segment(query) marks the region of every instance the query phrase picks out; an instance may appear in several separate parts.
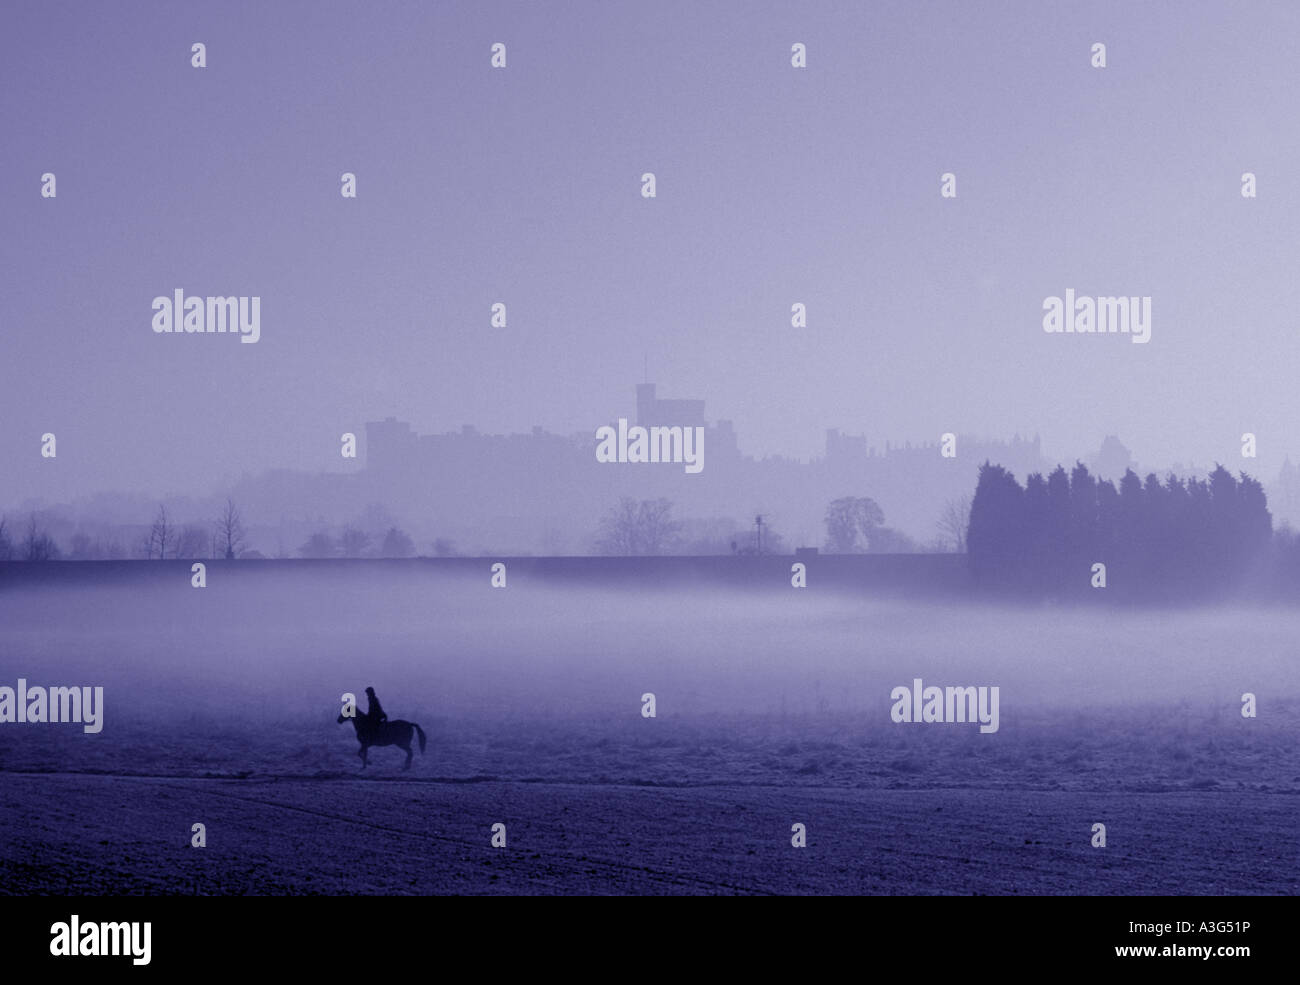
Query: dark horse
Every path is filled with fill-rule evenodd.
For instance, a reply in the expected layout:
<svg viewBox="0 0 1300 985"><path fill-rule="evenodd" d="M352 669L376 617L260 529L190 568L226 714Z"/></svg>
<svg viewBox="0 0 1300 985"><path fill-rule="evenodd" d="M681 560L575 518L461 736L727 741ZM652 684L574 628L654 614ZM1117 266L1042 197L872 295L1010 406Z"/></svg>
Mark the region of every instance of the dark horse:
<svg viewBox="0 0 1300 985"><path fill-rule="evenodd" d="M339 724L351 720L361 747L358 754L362 761L364 769L368 764L368 747L373 746L382 746L395 745L406 752L406 759L403 769L409 769L413 755L411 747L412 732L418 734L420 751L424 754L426 746L426 735L418 724L402 720L395 720L372 724L368 715L362 714L351 716L340 714L337 720Z"/></svg>

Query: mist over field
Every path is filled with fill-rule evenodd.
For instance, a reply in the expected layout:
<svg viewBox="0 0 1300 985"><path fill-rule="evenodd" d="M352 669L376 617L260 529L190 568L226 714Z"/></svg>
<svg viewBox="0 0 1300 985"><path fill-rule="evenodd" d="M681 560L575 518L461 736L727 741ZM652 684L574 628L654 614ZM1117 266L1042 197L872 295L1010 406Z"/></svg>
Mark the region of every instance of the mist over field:
<svg viewBox="0 0 1300 985"><path fill-rule="evenodd" d="M1280 606L1215 606L1183 610L1044 606L991 606L944 600L918 601L848 592L653 583L604 585L597 579L557 583L515 574L504 590L489 587L488 564L451 571L418 562L213 566L207 589L191 589L186 564L172 565L170 577L15 586L0 592L0 672L35 683L95 683L107 687L109 724L124 717L181 718L202 711L234 720L335 713L341 693L374 685L394 717L605 719L639 715L641 693L655 692L660 716L842 712L888 723L889 691L918 677L938 685L998 685L1001 689L1004 727L1014 727L1019 716L1107 707L1191 703L1233 712L1245 690L1265 701L1294 698L1300 687L1292 642L1300 633L1300 613Z"/></svg>

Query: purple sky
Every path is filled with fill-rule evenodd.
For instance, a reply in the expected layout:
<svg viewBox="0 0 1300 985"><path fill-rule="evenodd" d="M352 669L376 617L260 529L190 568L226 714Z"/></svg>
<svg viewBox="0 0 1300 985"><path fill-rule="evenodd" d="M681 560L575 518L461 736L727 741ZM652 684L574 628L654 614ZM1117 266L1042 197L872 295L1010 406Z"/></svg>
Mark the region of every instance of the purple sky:
<svg viewBox="0 0 1300 985"><path fill-rule="evenodd" d="M819 454L826 426L887 440L936 441L941 433L1042 434L1046 453L1073 460L1117 432L1144 464L1218 460L1272 477L1286 452L1300 458L1296 241L1300 225L1300 8L1290 3L1216 4L712 3L10 4L0 22L0 298L0 505L113 489L204 492L225 477L275 466L338 470L338 434L393 413L425 433L472 423L487 431L588 430L630 412L645 358L663 397L706 397L708 417L734 419L746 453ZM179 287L192 294L261 295L261 341L153 334L150 301ZM1070 287L1085 295L1152 295L1153 340L1044 334L1041 301ZM1240 459L1241 432L1259 434L1260 460ZM809 305L809 328L789 328L792 302ZM488 327L492 302L508 304L508 329ZM358 174L358 199L339 197L341 172ZM38 456L44 431L59 435L56 462ZM957 173L958 199L940 199L939 175ZM1240 197L1240 174L1258 174L1259 199ZM641 172L656 172L658 199L639 197ZM508 68L489 68L489 46L508 44ZM808 69L789 67L794 41L808 44ZM57 173L58 198L39 197L43 171ZM1108 68L1089 66L1092 42L1107 43ZM208 68L190 68L192 42L207 44Z"/></svg>

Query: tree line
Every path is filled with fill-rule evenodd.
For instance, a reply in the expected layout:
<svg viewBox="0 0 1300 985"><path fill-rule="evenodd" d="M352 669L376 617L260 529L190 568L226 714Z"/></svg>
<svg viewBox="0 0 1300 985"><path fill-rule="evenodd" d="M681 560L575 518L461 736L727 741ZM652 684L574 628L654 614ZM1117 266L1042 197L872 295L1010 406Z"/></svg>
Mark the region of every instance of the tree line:
<svg viewBox="0 0 1300 985"><path fill-rule="evenodd" d="M201 523L178 524L172 518L164 505L160 504L151 526L135 543L134 556L144 559L190 559L223 557L231 559L241 556L246 535L240 512L230 498L210 527ZM59 560L125 560L130 554L121 537L108 535L93 538L83 530L73 533L65 551L32 512L20 535L13 534L7 517L0 515L0 560L38 561Z"/></svg>
<svg viewBox="0 0 1300 985"><path fill-rule="evenodd" d="M733 554L738 555L784 555L794 550L787 538L772 527L770 518L757 514L747 529L730 518L690 524L672 517L673 503L665 498L639 500L625 496L600 519L594 545L600 554L624 556ZM888 553L963 553L966 549L966 535L970 506L969 497L948 501L936 525L937 537L924 546L903 532L885 525L884 511L872 498L859 496L843 496L828 504L823 522L827 533L823 549L831 554Z"/></svg>
<svg viewBox="0 0 1300 985"><path fill-rule="evenodd" d="M61 547L34 511L25 523L17 531L9 518L0 514L0 561L99 560L119 560L131 557L150 560L247 559L266 556L248 546L248 533L241 511L232 498L227 498L217 517L210 522L178 522L164 504L160 504L148 528L127 528L138 533L110 532L94 537L80 529L71 535L66 547ZM336 534L325 528L314 532L297 550L298 555L305 558L362 557L399 558L415 556L417 550L410 535L393 525L380 535L374 535L351 523ZM433 553L439 557L457 554L454 544L444 537L433 541ZM290 557L282 548L279 557Z"/></svg>
<svg viewBox="0 0 1300 985"><path fill-rule="evenodd" d="M1105 564L1106 588L1140 596L1176 596L1224 588L1236 581L1267 552L1272 538L1272 521L1262 484L1243 472L1236 478L1220 464L1207 478L1180 478L1171 473L1162 483L1153 472L1143 481L1129 468L1116 487L1111 480L1097 480L1081 462L1068 473L1060 465L1046 477L1031 473L1023 487L1007 469L987 462L981 468L970 512L967 545L971 570L979 584L1039 593L1069 592L1093 585L1093 564Z"/></svg>

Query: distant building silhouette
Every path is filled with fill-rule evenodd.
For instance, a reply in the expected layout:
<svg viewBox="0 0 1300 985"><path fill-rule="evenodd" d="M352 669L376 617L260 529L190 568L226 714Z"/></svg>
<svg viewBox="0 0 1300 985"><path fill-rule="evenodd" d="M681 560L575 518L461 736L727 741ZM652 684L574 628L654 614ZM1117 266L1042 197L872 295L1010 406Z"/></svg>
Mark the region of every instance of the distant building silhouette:
<svg viewBox="0 0 1300 985"><path fill-rule="evenodd" d="M656 383L643 383L636 386L637 415L635 423L644 426L705 426L704 411L705 400L691 399L661 399L656 396Z"/></svg>
<svg viewBox="0 0 1300 985"><path fill-rule="evenodd" d="M595 428L629 414L616 409L585 432L565 436L534 426L528 434L486 435L469 426L442 434L417 435L409 423L392 418L366 424L365 465L357 495L366 502L386 503L421 540L421 523L461 544L515 550L587 552L591 549L597 520L625 495L638 500L668 498L678 518L731 518L744 521L761 511L791 543L819 544L825 539L824 516L828 503L843 496L869 496L884 509L886 524L926 544L936 537L936 524L947 500L972 494L981 462L990 457L1024 473L1044 468L1038 437L1001 442L960 435L957 459L943 459L938 440L918 444L885 442L883 450L871 447L866 436L827 429L824 454L807 462L780 457L755 458L742 453L731 420L706 421L704 399L661 399L653 382L635 385L635 424L705 428L704 471L690 476L674 465L598 463L595 458Z"/></svg>

